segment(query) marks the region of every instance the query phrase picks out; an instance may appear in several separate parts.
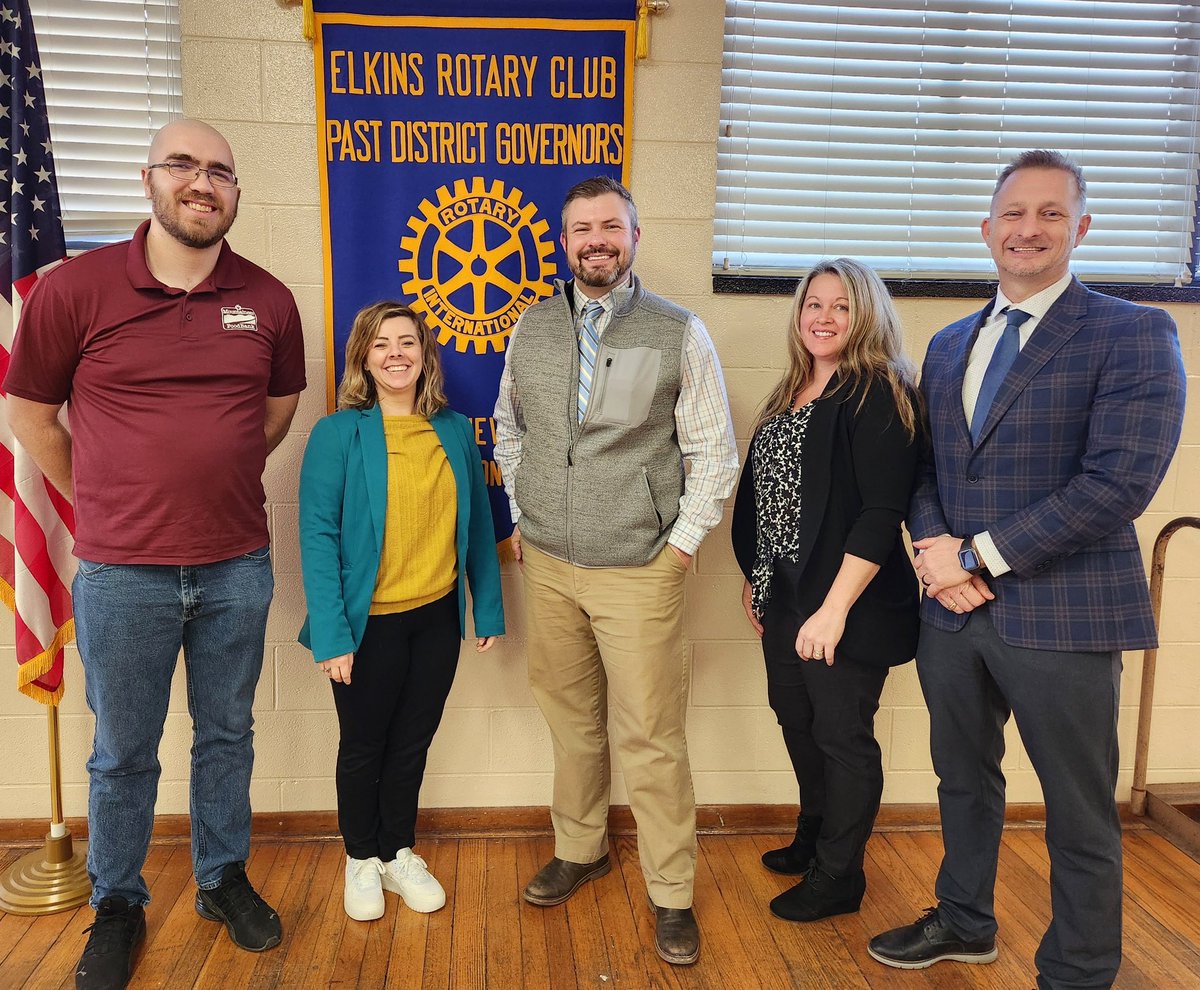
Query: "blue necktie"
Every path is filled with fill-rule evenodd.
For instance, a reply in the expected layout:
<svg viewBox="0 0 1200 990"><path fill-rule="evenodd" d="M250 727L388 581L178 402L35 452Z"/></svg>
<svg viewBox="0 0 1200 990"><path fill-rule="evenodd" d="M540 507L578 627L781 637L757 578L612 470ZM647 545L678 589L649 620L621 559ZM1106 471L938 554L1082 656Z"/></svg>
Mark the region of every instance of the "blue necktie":
<svg viewBox="0 0 1200 990"><path fill-rule="evenodd" d="M1016 359L1020 348L1019 327L1031 317L1029 313L1006 306L1007 322L984 374L972 416L970 430L973 444L978 443L987 416L1005 378Z"/></svg>
<svg viewBox="0 0 1200 990"><path fill-rule="evenodd" d="M580 371L578 397L578 419L582 423L588 406L599 342L599 334L595 321L603 311L603 306L598 301L590 301L584 307L579 337Z"/></svg>

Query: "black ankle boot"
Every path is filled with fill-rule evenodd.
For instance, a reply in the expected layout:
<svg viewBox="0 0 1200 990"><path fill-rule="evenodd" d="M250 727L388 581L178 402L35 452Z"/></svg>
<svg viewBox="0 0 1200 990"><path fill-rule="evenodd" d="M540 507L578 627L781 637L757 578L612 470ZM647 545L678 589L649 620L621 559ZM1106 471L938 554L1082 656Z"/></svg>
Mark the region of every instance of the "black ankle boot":
<svg viewBox="0 0 1200 990"><path fill-rule="evenodd" d="M803 881L772 900L770 904L771 913L786 920L800 922L809 922L837 915L858 911L865 892L865 874L860 870L842 877L833 877L814 864L806 873Z"/></svg>
<svg viewBox="0 0 1200 990"><path fill-rule="evenodd" d="M816 841L820 831L822 818L818 816L807 816L802 814L798 816L795 837L790 845L764 853L761 858L763 865L773 872L786 875L799 876L808 869L815 857L816 851Z"/></svg>

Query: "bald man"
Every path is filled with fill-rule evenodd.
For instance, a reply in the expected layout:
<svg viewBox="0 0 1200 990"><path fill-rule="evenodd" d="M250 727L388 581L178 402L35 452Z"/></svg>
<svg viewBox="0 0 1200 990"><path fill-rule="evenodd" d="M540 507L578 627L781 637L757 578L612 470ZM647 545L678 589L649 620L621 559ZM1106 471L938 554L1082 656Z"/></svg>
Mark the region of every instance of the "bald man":
<svg viewBox="0 0 1200 990"><path fill-rule="evenodd" d="M252 888L243 867L249 855L253 698L262 663L267 614L273 586L262 476L266 457L286 433L305 382L301 324L292 294L279 280L233 252L223 238L235 220L240 196L232 151L220 133L201 121L178 120L157 133L141 175L153 213L130 240L96 249L66 262L41 279L25 304L6 381L12 430L53 485L74 504L78 570L71 590L88 703L97 716L90 774L88 863L96 920L75 976L77 990L118 990L126 985L144 932L148 888L141 874L151 834L160 768L157 756L177 657L183 651L193 734L190 798L196 910L205 919L222 922L236 945L254 952L269 949L281 939L280 919ZM70 432L58 418L65 402Z"/></svg>

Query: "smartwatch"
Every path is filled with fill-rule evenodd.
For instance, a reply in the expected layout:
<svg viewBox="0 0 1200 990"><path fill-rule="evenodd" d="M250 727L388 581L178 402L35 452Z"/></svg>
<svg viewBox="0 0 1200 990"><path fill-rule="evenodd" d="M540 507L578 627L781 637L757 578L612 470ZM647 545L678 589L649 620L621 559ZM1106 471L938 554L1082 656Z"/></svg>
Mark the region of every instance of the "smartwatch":
<svg viewBox="0 0 1200 990"><path fill-rule="evenodd" d="M962 569L972 575L978 575L986 569L974 545L973 537L967 537L962 540L958 553L959 562Z"/></svg>

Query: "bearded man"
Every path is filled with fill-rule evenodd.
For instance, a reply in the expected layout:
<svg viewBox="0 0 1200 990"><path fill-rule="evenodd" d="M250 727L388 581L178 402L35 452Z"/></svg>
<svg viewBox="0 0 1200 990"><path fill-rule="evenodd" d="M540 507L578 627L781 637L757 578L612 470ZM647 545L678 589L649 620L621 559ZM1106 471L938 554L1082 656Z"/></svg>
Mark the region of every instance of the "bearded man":
<svg viewBox="0 0 1200 990"><path fill-rule="evenodd" d="M656 952L673 965L693 963L699 956L699 930L691 908L696 853L695 805L684 731L690 672L681 641L684 578L703 537L717 524L739 468L727 397L717 354L705 327L694 314L646 290L632 270L640 234L635 203L625 187L611 178L597 176L569 189L563 206L561 242L575 279L557 283L558 294L525 310L513 331L496 407L496 458L501 466L515 525L511 543L524 575L530 685L552 734L556 770L551 811L556 840L555 857L526 885L524 899L540 907L562 904L584 883L608 873L609 699L616 747L637 826L642 871L656 916Z"/></svg>
<svg viewBox="0 0 1200 990"><path fill-rule="evenodd" d="M183 650L193 731L191 758L191 830L197 913L224 924L236 945L257 952L279 943L280 918L254 891L243 868L250 851L253 698L262 663L266 622L273 586L262 478L266 457L285 436L306 381L301 324L291 291L267 272L235 254L223 239L236 218L240 195L230 146L214 128L198 120L178 120L156 133L142 177L153 215L127 240L70 259L41 279L25 305L7 377L11 428L50 482L75 506L78 571L71 590L88 703L97 716L90 774L88 864L96 919L76 972L77 990L120 990L129 980L138 944L144 939L148 888L141 874L151 834L160 768L157 756L177 655ZM58 420L65 401L70 432Z"/></svg>

